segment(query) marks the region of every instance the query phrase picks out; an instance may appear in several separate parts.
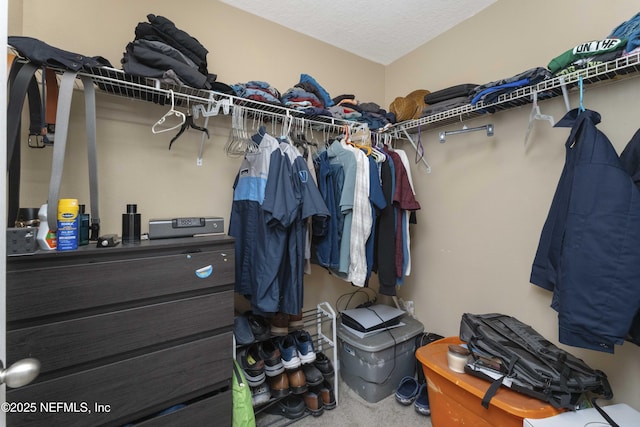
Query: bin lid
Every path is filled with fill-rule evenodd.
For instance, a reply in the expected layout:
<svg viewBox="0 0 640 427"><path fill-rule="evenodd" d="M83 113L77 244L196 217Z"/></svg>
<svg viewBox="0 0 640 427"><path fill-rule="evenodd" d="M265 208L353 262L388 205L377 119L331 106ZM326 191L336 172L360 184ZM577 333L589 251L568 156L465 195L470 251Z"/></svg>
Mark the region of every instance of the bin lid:
<svg viewBox="0 0 640 427"><path fill-rule="evenodd" d="M423 324L409 315L405 315L400 318L400 323L404 325L382 330L372 335L361 338L348 330L340 323L337 329L337 334L340 339L356 348L370 352L376 352L393 346L408 340L423 332L424 328Z"/></svg>
<svg viewBox="0 0 640 427"><path fill-rule="evenodd" d="M425 376L433 381L439 377L456 385L471 394L477 397L477 404L481 405L482 400L491 383L481 379L465 373L457 373L449 369L447 357L449 344L459 344L463 342L457 337L447 337L416 349L416 358L425 368ZM501 386L497 393L491 400L490 405L494 405L507 413L523 418L544 418L553 416L565 411L555 408L548 403Z"/></svg>

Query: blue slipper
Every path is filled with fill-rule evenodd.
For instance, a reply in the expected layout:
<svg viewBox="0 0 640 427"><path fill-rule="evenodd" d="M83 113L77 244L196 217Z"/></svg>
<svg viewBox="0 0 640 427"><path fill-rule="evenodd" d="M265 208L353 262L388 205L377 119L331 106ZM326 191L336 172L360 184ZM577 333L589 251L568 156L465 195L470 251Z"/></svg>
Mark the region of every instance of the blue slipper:
<svg viewBox="0 0 640 427"><path fill-rule="evenodd" d="M407 377L402 378L397 389L395 393L395 397L398 402L404 405L410 405L416 398L418 394L419 389L419 385L416 379L412 377L407 376Z"/></svg>
<svg viewBox="0 0 640 427"><path fill-rule="evenodd" d="M430 415L431 411L430 412L430 407L427 388L427 384L424 383L419 386L419 390L416 398L414 403L414 407L417 412L423 415Z"/></svg>

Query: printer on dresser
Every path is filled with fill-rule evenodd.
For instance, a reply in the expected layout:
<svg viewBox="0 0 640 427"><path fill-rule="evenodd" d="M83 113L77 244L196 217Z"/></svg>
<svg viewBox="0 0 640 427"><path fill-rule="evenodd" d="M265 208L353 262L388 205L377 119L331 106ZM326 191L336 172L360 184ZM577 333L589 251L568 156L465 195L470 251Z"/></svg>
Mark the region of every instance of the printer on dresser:
<svg viewBox="0 0 640 427"><path fill-rule="evenodd" d="M138 244L99 248L92 245L68 252L46 252L7 257L7 365L27 357L37 358L41 363L41 373L31 384L7 391L7 402L33 402L34 411L6 414L9 426L76 426L121 425L133 423L137 426L203 425L230 425L232 410L231 394L234 262L234 240L226 235L144 241ZM155 415L169 408L175 409L161 416Z"/></svg>

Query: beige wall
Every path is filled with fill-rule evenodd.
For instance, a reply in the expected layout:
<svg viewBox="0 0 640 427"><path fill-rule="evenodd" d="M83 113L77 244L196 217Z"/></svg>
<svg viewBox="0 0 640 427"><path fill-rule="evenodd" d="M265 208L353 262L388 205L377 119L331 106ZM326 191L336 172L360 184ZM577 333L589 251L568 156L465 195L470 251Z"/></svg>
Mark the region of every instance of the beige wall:
<svg viewBox="0 0 640 427"><path fill-rule="evenodd" d="M531 267L540 235L564 162L564 143L568 135L568 129L552 129L548 122L536 122L526 147L524 141L531 105L464 122L469 128L493 122L496 134L489 139L484 131L450 136L443 145L438 140L438 131L460 129L463 122L422 132L426 155L433 172L427 175L423 163L413 167L413 177L422 207L412 233L413 267L411 278L400 291L404 299L415 301L417 314L428 330L457 336L461 313L501 312L512 315L531 325L549 339L557 343L557 313L550 308L551 294L528 283ZM538 66L546 66L551 58L580 42L606 37L613 28L638 12L637 5L619 1L604 4L593 1L534 2L500 0L477 15L386 67L386 102L417 88L437 90L461 83L483 84ZM620 152L640 125L638 115L640 88L637 77L625 81L586 88L584 106L602 113L601 128ZM617 400L640 409L640 386L636 380L640 372L640 347L625 342L613 355L572 348L567 349L608 374ZM566 111L562 99L540 101L541 111L560 119ZM577 93L571 91L571 106L578 106ZM412 152L407 142L403 147Z"/></svg>
<svg viewBox="0 0 640 427"><path fill-rule="evenodd" d="M65 11L52 20L45 15L41 1L24 0L23 23L9 28L64 49L108 58L117 68L127 42L132 41L134 28L149 13L166 16L209 48L209 69L227 84L263 79L283 91L297 83L300 73L310 73L333 95L352 92L362 101L373 101L385 106L394 98L419 88L436 90L460 83L485 83L537 66L544 66L551 58L579 42L606 36L613 27L637 12L631 2L602 2L570 0L564 2L503 0L389 66L375 64L214 1L200 2L197 10L172 1L113 1L108 8L96 1L56 0L56 9ZM524 107L464 123L471 127L489 122L495 125L494 138L478 133L451 136L445 144L438 144L438 129L422 132L431 174L420 164L413 168L413 178L422 209L412 230L413 271L399 291L403 299L415 300L417 317L425 324L425 330L456 336L462 312L501 312L519 317L553 341L557 336L556 313L549 308L550 294L528 284L529 273L541 229L563 164L566 129L551 129L548 124L537 122L527 148L523 143L530 108ZM149 218L200 215L223 216L228 223L233 181L240 160L226 157L223 150L231 126L228 117L215 117L209 127L212 137L206 144L203 167L195 166L201 134L190 130L168 150L171 134L151 134L151 125L166 112L166 107L102 95L98 98L99 166L101 215L104 233L120 233L120 217L127 203L137 203L142 216L144 232ZM585 105L604 114L601 127L620 150L637 128L635 109L640 90L636 79L586 90ZM640 410L640 386L634 379L640 371L640 348L627 343L611 355L576 349L569 350L609 374L618 402L626 402ZM72 107L75 120L71 129L61 197L77 197L88 204L88 194L82 99L77 96ZM22 206L38 206L46 200L51 158L50 150L27 150L24 157ZM339 297L355 289L314 267L305 285L305 308L323 300L344 309L345 300ZM541 101L542 111L560 118L565 110L561 100ZM411 145L399 142L412 159ZM10 4L19 11L21 2L14 0Z"/></svg>

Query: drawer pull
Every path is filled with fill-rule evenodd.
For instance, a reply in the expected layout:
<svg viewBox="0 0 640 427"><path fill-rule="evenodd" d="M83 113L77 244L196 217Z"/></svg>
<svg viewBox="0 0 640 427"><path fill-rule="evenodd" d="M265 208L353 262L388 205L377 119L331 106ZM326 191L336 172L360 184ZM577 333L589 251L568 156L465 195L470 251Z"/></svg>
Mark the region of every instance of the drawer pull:
<svg viewBox="0 0 640 427"><path fill-rule="evenodd" d="M32 358L25 358L14 363L8 368L3 370L4 366L0 361L0 384L4 383L11 388L17 388L28 384L34 380L38 375L40 371L40 363L38 359Z"/></svg>

